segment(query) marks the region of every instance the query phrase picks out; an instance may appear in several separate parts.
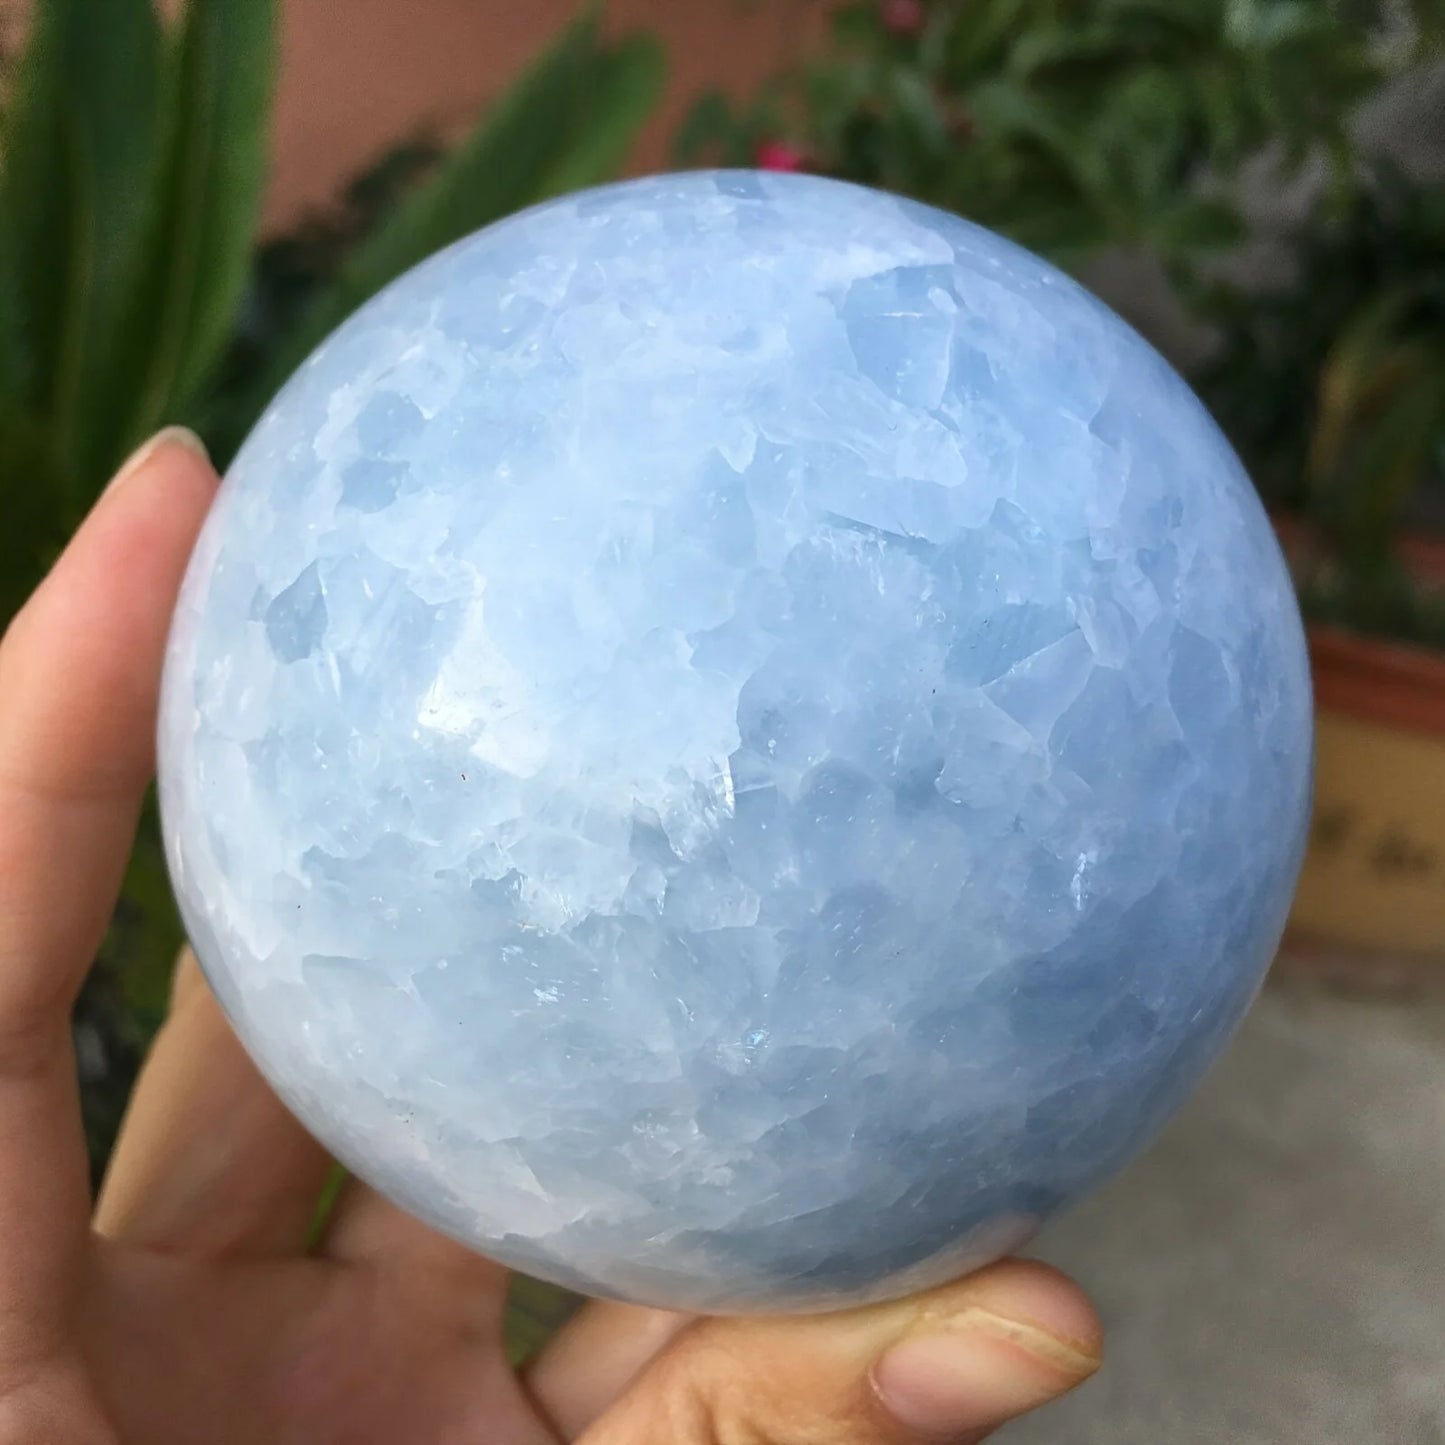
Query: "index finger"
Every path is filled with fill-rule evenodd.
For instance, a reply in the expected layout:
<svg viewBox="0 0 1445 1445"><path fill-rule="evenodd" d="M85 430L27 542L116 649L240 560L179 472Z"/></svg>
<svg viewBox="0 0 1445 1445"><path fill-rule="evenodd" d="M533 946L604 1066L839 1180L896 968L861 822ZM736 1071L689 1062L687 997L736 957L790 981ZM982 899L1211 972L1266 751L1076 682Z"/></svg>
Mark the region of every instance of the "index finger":
<svg viewBox="0 0 1445 1445"><path fill-rule="evenodd" d="M189 553L214 491L215 475L194 438L173 432L162 435L123 470L0 643L0 1260L0 1368L56 1347L88 1232L89 1192L68 1025L71 1006L110 917L152 767L156 700L170 614Z"/></svg>

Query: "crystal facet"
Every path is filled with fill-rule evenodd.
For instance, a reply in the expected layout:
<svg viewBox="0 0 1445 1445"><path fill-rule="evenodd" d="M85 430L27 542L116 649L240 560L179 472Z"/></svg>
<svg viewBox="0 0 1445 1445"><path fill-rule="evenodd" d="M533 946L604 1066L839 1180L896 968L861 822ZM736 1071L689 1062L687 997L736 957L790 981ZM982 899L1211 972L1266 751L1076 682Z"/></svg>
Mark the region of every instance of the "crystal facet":
<svg viewBox="0 0 1445 1445"><path fill-rule="evenodd" d="M814 1308L895 1294L985 1263L1125 1161L1182 1102L1247 1007L1279 936L1301 853L1311 771L1309 688L1300 620L1269 525L1233 454L1183 381L1111 311L1040 260L960 219L882 194L808 176L737 172L660 177L561 199L494 226L420 266L343 325L276 399L229 474L186 579L168 660L161 725L162 794L170 862L194 945L241 1037L286 1101L343 1162L417 1214L512 1265L586 1291L700 1309Z"/></svg>

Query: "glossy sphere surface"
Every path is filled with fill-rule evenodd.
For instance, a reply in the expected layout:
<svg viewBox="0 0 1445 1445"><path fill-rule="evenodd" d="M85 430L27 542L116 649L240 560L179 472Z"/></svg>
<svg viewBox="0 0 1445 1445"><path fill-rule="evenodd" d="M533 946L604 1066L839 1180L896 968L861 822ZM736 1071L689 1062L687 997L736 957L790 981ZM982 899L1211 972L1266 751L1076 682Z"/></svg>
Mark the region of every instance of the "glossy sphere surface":
<svg viewBox="0 0 1445 1445"><path fill-rule="evenodd" d="M1184 1099L1246 1008L1278 938L1300 857L1309 786L1310 710L1301 627L1275 542L1240 466L1184 383L1113 313L1039 260L961 220L880 194L806 176L701 173L632 183L558 201L489 229L419 267L341 328L277 398L228 476L183 590L164 690L161 775L170 860L194 944L243 1039L288 1102L341 1159L416 1213L515 1266L588 1291L707 1309L813 1308L897 1293L985 1262L1126 1160Z"/></svg>

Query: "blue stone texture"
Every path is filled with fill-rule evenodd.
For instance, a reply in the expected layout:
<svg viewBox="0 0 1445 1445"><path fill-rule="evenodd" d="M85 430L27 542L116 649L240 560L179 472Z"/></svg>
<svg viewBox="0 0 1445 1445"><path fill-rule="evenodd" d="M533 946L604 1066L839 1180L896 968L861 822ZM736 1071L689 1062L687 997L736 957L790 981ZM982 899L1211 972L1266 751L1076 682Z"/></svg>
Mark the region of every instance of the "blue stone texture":
<svg viewBox="0 0 1445 1445"><path fill-rule="evenodd" d="M1309 680L1296 602L1265 516L1235 457L1185 383L1116 315L1050 266L970 223L890 196L816 177L728 172L663 176L560 199L499 224L429 260L345 323L278 396L227 477L183 587L166 673L160 745L169 860L192 939L238 1034L288 1104L340 1159L412 1212L511 1265L588 1292L702 1310L812 1309L895 1295L984 1264L1125 1162L1181 1104L1247 1008L1278 939L1301 857L1312 767Z"/></svg>

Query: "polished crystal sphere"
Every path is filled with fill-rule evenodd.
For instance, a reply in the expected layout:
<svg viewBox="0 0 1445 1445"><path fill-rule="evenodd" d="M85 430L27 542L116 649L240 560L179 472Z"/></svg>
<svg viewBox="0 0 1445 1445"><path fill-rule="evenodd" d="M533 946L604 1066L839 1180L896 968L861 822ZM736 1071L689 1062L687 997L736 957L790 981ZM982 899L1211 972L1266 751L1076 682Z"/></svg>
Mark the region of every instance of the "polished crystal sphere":
<svg viewBox="0 0 1445 1445"><path fill-rule="evenodd" d="M509 1264L587 1292L704 1310L815 1309L916 1289L989 1261L1127 1160L1179 1106L1240 1020L1278 941L1302 852L1311 763L1309 682L1297 606L1266 518L1232 451L1178 375L1111 311L1047 264L972 224L917 204L821 178L737 172L664 176L566 197L493 226L409 273L338 330L276 398L228 475L191 566L177 613L162 702L161 781L169 857L191 939L240 1037L286 1102L342 1162L421 1218Z"/></svg>

